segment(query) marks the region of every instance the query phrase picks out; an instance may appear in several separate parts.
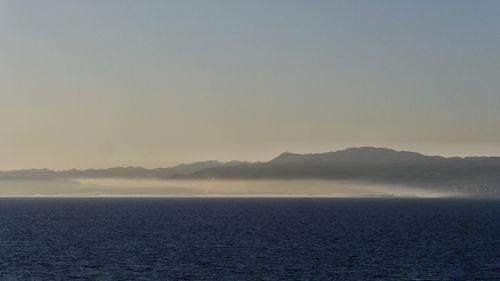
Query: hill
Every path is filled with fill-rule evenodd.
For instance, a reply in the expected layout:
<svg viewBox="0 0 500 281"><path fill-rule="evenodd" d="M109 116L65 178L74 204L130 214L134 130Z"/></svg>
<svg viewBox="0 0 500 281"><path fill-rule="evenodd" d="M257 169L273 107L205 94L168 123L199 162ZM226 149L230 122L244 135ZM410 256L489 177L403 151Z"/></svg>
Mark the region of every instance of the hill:
<svg viewBox="0 0 500 281"><path fill-rule="evenodd" d="M485 193L498 194L500 190L500 157L454 157L448 158L437 156L428 156L413 152L399 151L383 148L363 147L361 148L351 148L339 151L314 154L304 154L284 153L268 162L225 167L214 167L199 171L187 176L191 178L232 179L318 179L368 181L378 183L413 185L423 187L453 190L470 193Z"/></svg>

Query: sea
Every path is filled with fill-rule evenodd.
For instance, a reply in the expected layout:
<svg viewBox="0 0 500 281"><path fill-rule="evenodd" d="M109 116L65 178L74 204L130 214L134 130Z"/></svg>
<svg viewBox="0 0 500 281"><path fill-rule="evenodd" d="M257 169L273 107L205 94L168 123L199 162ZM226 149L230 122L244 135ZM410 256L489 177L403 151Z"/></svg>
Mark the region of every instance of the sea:
<svg viewBox="0 0 500 281"><path fill-rule="evenodd" d="M357 280L500 280L500 201L472 199L409 199L387 198L364 199L314 198L2 198L0 202L0 280Z"/></svg>

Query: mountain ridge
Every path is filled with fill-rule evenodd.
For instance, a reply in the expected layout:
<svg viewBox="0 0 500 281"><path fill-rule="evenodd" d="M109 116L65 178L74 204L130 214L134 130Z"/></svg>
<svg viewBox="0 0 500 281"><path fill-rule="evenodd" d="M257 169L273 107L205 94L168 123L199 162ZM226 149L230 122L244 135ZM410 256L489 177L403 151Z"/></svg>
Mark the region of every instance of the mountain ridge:
<svg viewBox="0 0 500 281"><path fill-rule="evenodd" d="M4 179L34 179L38 180L43 179L72 178L104 178L108 177L127 178L168 178L177 175L186 175L194 172L212 167L220 167L243 164L248 162L232 160L228 162L221 162L214 160L209 160L205 161L199 161L175 166L171 167L147 169L148 168L134 166L116 167L101 169L92 168L86 169L52 170L44 168L40 169L26 169L6 171L0 171L0 180Z"/></svg>
<svg viewBox="0 0 500 281"><path fill-rule="evenodd" d="M185 177L185 178L208 179L281 179L288 180L305 179L342 180L370 182L380 184L386 184L409 185L433 189L450 190L456 190L477 193L490 193L495 196L500 196L500 157L452 157L430 156L414 152L400 151L384 148L362 147L330 152L309 154L300 154L285 152L268 162L243 166L223 167L214 167L199 171Z"/></svg>
<svg viewBox="0 0 500 281"><path fill-rule="evenodd" d="M141 167L118 167L106 169L98 169L53 171L46 169L34 169L0 172L0 180L47 179L96 178L132 178L185 179L195 179L199 180L212 179L236 179L240 180L267 179L293 180L300 179L342 180L372 182L379 184L387 184L410 185L434 189L455 190L484 193L490 193L496 196L500 195L500 157L473 156L469 157L453 157L431 156L409 151L399 151L386 148L368 147L355 147L337 151L304 154L285 152L266 162L253 162L232 161L223 163L214 160L202 161L166 168L148 169Z"/></svg>

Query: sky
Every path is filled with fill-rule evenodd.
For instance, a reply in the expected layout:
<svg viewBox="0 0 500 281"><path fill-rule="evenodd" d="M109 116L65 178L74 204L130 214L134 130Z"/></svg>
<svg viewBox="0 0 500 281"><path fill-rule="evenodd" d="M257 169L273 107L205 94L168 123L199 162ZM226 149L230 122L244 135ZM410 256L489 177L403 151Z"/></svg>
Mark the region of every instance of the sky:
<svg viewBox="0 0 500 281"><path fill-rule="evenodd" d="M304 153L336 150L354 146L378 146L444 156L500 155L500 1L424 1L306 1L280 0L144 1L0 0L0 170L28 168L46 168L57 169L124 166L162 167L205 159L263 161L268 160L285 151Z"/></svg>

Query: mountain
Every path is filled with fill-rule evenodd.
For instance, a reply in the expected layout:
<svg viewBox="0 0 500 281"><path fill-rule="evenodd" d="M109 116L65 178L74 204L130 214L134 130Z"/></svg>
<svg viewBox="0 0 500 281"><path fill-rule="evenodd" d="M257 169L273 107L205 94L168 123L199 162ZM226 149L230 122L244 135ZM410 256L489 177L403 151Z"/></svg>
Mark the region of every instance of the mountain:
<svg viewBox="0 0 500 281"><path fill-rule="evenodd" d="M55 171L47 169L34 169L11 171L0 171L0 180L24 180L28 179L35 180L44 180L67 178L169 178L175 176L179 176L186 175L210 168L217 167L224 167L242 165L247 162L234 161L223 163L216 161L201 161L188 164L183 164L173 167L166 168L148 169L140 167L118 167L106 169L96 169L78 170L74 169L62 171Z"/></svg>
<svg viewBox="0 0 500 281"><path fill-rule="evenodd" d="M385 184L401 184L461 191L498 194L500 190L500 157L454 157L448 158L437 156L428 156L413 152L399 151L384 148L362 147L332 152L309 154L284 153L268 162L225 167L214 167L199 171L187 176L191 178L230 179L317 179L366 181Z"/></svg>
<svg viewBox="0 0 500 281"><path fill-rule="evenodd" d="M484 196L500 196L500 157L453 157L429 156L413 152L391 150L386 148L360 147L331 152L311 154L284 153L268 162L262 162L254 163L235 161L224 163L216 161L207 161L191 163L168 168L148 169L140 167L119 167L107 169L99 169L54 171L46 169L38 169L0 172L0 180L40 180L82 178L146 178L207 179L284 179L288 180L301 179L342 180L367 182L381 184L392 184L427 188L435 190L456 191L465 194L480 194Z"/></svg>

